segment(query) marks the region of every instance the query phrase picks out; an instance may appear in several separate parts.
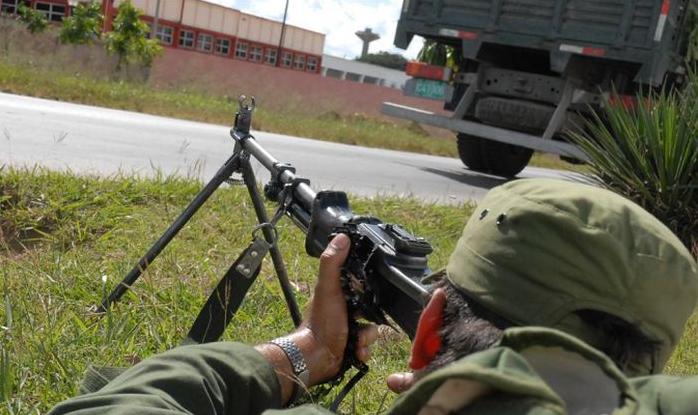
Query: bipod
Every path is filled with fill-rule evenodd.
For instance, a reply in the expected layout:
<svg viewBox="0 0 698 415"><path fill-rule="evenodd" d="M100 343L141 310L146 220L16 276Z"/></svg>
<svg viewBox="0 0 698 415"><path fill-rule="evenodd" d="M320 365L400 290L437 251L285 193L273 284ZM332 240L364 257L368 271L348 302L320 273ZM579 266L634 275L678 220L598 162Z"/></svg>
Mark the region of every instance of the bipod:
<svg viewBox="0 0 698 415"><path fill-rule="evenodd" d="M285 213L286 206L282 204L270 222L266 212L263 199L258 189L255 175L248 154L236 143L233 155L224 163L214 176L195 197L155 243L150 248L124 278L94 310L100 314L104 313L121 298L216 190L236 173L240 174L247 189L257 217L258 224L253 233L253 242L242 253L225 274L201 311L189 333L185 342L203 343L218 340L222 334L230 319L240 306L247 292L259 273L264 256L269 253L294 325L297 327L301 321L301 315L280 250L277 244L276 223ZM236 117L234 130L240 133L249 134L251 112L254 108L254 101L240 97L241 112ZM257 236L260 230L263 238Z"/></svg>

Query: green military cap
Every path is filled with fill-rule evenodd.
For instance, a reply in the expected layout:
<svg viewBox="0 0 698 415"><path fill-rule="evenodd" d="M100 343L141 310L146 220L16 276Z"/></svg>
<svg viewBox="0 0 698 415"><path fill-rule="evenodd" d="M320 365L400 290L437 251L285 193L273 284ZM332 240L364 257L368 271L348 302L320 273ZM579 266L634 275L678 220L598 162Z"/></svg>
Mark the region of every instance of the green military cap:
<svg viewBox="0 0 698 415"><path fill-rule="evenodd" d="M516 324L560 328L578 335L568 321L580 310L594 310L609 313L637 326L644 334L661 343L653 363L645 365L646 371L660 372L683 333L685 323L694 310L698 293L698 274L695 261L680 240L664 225L641 207L610 191L583 184L551 179L528 179L514 181L493 189L483 199L467 224L446 268L447 278L474 301Z"/></svg>

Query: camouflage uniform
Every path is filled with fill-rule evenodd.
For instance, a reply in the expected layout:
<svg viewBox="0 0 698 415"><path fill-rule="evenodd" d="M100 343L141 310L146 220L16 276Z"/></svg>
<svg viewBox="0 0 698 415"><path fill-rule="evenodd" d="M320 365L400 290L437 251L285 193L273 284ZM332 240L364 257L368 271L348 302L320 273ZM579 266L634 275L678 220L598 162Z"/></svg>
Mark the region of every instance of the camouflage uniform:
<svg viewBox="0 0 698 415"><path fill-rule="evenodd" d="M698 279L696 264L684 246L667 228L641 208L610 192L579 184L537 179L515 181L490 191L467 224L445 271L446 277L472 300L521 327L506 330L499 346L466 357L425 377L395 402L389 414L516 414L537 415L560 414L673 415L698 413L698 378L679 378L658 375L677 344L698 297ZM275 372L262 356L248 346L231 343L181 347L142 362L102 387L97 392L83 395L57 406L52 413L176 414L187 413L222 414L275 413L280 404L280 391ZM655 355L632 363L624 374L599 348L605 341L597 331L577 315L578 310L594 310L612 314L636 325L646 336L660 344ZM286 413L320 414L329 412L314 405L278 411Z"/></svg>

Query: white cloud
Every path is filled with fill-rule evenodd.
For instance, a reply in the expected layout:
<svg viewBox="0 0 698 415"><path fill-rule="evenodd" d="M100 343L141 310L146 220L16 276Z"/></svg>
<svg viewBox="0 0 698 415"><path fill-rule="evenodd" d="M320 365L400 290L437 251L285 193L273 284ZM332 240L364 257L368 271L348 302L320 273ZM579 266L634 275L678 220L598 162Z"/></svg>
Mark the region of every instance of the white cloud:
<svg viewBox="0 0 698 415"><path fill-rule="evenodd" d="M385 50L403 54L409 58L415 58L421 46L421 39L415 38L407 51L395 48L393 44L397 22L402 6L402 0L290 0L287 23L326 34L325 53L348 58L354 58L360 54L362 43L354 33L368 27L380 35L380 39L371 43L370 51L374 53ZM286 0L208 0L253 14L277 20L282 20Z"/></svg>

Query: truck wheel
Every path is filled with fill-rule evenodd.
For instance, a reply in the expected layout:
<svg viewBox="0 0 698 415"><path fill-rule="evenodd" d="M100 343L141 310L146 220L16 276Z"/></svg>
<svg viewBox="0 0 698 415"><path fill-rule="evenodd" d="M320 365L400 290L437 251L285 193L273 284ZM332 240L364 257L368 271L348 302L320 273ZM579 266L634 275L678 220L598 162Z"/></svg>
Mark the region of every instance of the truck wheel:
<svg viewBox="0 0 698 415"><path fill-rule="evenodd" d="M468 168L475 171L484 172L487 170L482 155L482 142L486 141L481 138L463 133L457 133L457 145L459 156L464 165Z"/></svg>
<svg viewBox="0 0 698 415"><path fill-rule="evenodd" d="M527 148L499 142L483 139L481 144L482 152L482 160L486 167L486 171L492 174L509 178L515 176L525 168L533 155L533 150Z"/></svg>

